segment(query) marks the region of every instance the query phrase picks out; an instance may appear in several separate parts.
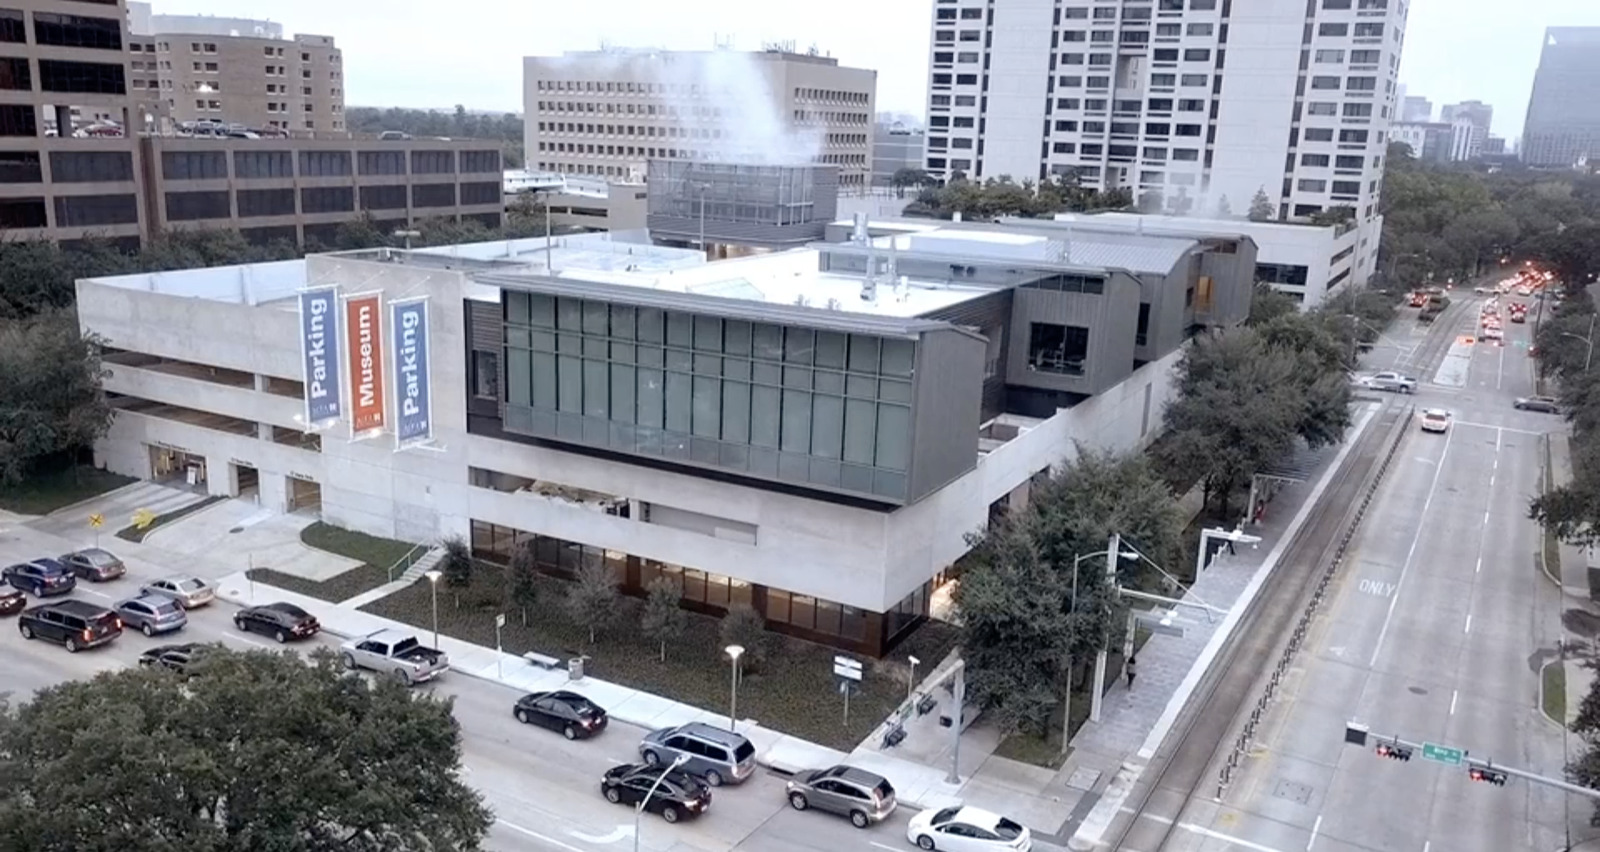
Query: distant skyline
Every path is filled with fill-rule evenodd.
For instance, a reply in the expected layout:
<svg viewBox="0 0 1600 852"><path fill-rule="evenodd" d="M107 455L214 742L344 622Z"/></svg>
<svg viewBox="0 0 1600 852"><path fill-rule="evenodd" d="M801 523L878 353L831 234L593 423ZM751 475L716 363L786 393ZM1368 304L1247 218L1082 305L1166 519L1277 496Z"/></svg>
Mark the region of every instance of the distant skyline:
<svg viewBox="0 0 1600 852"><path fill-rule="evenodd" d="M932 0L812 0L803 4L760 4L727 0L607 0L578 4L531 3L526 0L454 0L446 5L426 0L271 0L153 0L155 13L267 18L284 24L286 32L331 35L344 51L347 104L447 109L458 103L478 110L521 111L521 57L599 48L603 41L617 46L710 50L720 37L739 50L759 50L764 41L792 41L801 52L813 45L847 65L878 70L878 109L924 115ZM1519 0L1509 15L1506 0L1413 0L1400 78L1411 94L1428 97L1435 105L1477 99L1495 106L1493 133L1509 139L1520 135L1546 26L1600 26L1600 0Z"/></svg>

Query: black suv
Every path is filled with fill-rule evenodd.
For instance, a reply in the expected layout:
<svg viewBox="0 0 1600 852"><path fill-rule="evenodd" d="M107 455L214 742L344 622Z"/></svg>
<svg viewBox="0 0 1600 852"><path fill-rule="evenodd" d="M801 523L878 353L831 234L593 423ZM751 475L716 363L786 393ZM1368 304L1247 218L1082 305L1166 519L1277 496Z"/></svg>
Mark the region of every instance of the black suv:
<svg viewBox="0 0 1600 852"><path fill-rule="evenodd" d="M69 599L63 601L41 605L26 610L19 616L19 630L25 639L39 638L62 643L70 653L108 643L117 638L123 631L122 622L112 611L80 600Z"/></svg>

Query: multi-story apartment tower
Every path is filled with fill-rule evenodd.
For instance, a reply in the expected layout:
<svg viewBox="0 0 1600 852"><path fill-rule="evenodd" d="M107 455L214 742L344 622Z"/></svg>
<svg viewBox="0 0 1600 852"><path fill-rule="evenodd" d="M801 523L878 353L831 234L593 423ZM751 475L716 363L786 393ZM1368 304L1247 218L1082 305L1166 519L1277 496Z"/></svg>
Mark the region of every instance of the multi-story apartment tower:
<svg viewBox="0 0 1600 852"><path fill-rule="evenodd" d="M1600 83L1600 27L1547 27L1539 65L1534 81L1524 129L1521 154L1525 163L1535 166L1569 167L1586 157L1592 160L1600 153L1600 101L1592 95Z"/></svg>
<svg viewBox="0 0 1600 852"><path fill-rule="evenodd" d="M675 52L613 49L524 58L525 148L532 166L561 172L614 178L643 177L648 159L779 165L823 164L839 167L841 187L865 187L871 170L876 72L842 66L834 58L776 48L760 52L713 51Z"/></svg>
<svg viewBox="0 0 1600 852"><path fill-rule="evenodd" d="M1480 101L1473 100L1454 104L1447 104L1441 107L1440 121L1456 125L1456 137L1452 159L1460 161L1475 159L1482 156L1492 123L1493 107Z"/></svg>
<svg viewBox="0 0 1600 852"><path fill-rule="evenodd" d="M1218 207L1224 199L1237 215L1261 192L1279 218L1303 217L1334 207L1352 207L1365 227L1375 227L1366 250L1375 253L1377 200L1409 0L1318 0L1260 3L1185 0L935 0L925 167L935 175L1037 180L1070 173L1089 187L1125 187L1176 212Z"/></svg>
<svg viewBox="0 0 1600 852"><path fill-rule="evenodd" d="M172 121L180 123L211 120L250 127L326 135L345 132L342 53L331 36L299 35L286 39L281 25L268 21L200 16L149 14L147 4L133 3L130 20L141 63L154 69L159 92L156 98ZM135 94L150 85L148 71L142 88L136 80ZM153 61L145 49L153 44L156 54Z"/></svg>

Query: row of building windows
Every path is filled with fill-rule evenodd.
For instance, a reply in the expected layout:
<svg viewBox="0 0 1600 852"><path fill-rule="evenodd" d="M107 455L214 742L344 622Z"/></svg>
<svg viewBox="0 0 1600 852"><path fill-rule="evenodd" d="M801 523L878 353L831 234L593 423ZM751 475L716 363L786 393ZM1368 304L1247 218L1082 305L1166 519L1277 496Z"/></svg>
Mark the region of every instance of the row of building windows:
<svg viewBox="0 0 1600 852"><path fill-rule="evenodd" d="M169 151L162 153L163 177L170 180L228 179L228 151ZM233 151L235 178L294 178L294 151ZM343 177L352 175L352 156L349 150L324 151L309 150L298 152L299 177ZM405 151L361 151L354 159L361 175L407 175ZM456 174L456 151L411 151L409 174ZM460 155L460 174L494 173L500 171L499 151L462 151Z"/></svg>
<svg viewBox="0 0 1600 852"><path fill-rule="evenodd" d="M867 612L825 599L752 584L723 575L636 556L550 536L544 536L475 519L471 523L471 551L476 558L505 566L520 547L529 549L536 571L569 579L586 565L606 565L622 592L639 597L647 593L651 584L662 579L680 589L684 603L695 610L721 612L737 605L749 606L761 612L771 626L825 639L859 644L867 639ZM927 614L927 596L924 588L896 606L894 626L904 626Z"/></svg>
<svg viewBox="0 0 1600 852"><path fill-rule="evenodd" d="M298 197L295 188L241 189L236 192L237 215L242 218L285 215L353 212L356 208L357 188L346 186L299 188ZM455 183L367 186L359 188L360 210L405 209L408 205L413 208L436 208L457 206L457 196ZM173 221L188 221L204 219L227 219L233 216L228 190L166 192L167 219ZM502 197L500 183L461 184L460 204L498 204Z"/></svg>

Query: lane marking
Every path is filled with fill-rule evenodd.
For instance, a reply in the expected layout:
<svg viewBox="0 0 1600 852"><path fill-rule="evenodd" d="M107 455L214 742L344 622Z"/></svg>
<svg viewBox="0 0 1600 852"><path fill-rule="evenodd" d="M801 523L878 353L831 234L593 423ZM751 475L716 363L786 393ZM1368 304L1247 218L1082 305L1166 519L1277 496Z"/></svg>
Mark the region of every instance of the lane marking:
<svg viewBox="0 0 1600 852"><path fill-rule="evenodd" d="M1460 420L1454 421L1457 426L1465 426L1499 430L1503 432L1511 432L1524 435L1541 436L1547 433L1537 431L1508 427L1485 423Z"/></svg>
<svg viewBox="0 0 1600 852"><path fill-rule="evenodd" d="M1483 560L1481 554L1477 558L1475 566L1475 574L1481 572L1482 564Z"/></svg>
<svg viewBox="0 0 1600 852"><path fill-rule="evenodd" d="M551 844L569 852L585 852L587 851L554 838L549 837L503 819L497 818L495 822L522 834Z"/></svg>
<svg viewBox="0 0 1600 852"><path fill-rule="evenodd" d="M1505 349L1502 343L1499 352L1499 364L1497 370L1496 390L1502 389L1504 367Z"/></svg>
<svg viewBox="0 0 1600 852"><path fill-rule="evenodd" d="M1470 633L1471 622L1472 620L1472 615L1469 613L1466 618L1464 629L1464 633Z"/></svg>
<svg viewBox="0 0 1600 852"><path fill-rule="evenodd" d="M1431 840L1425 842L1424 848L1423 852L1430 852L1431 848Z"/></svg>
<svg viewBox="0 0 1600 852"><path fill-rule="evenodd" d="M1311 835L1306 847L1307 852L1311 852L1317 839L1323 817L1320 813L1316 818L1312 830Z"/></svg>
<svg viewBox="0 0 1600 852"><path fill-rule="evenodd" d="M904 852L903 848L886 845L875 841L870 841L870 845L879 849L889 850L891 852Z"/></svg>
<svg viewBox="0 0 1600 852"><path fill-rule="evenodd" d="M1148 812L1142 812L1128 806L1123 806L1120 810L1120 812L1133 815L1138 819L1146 819L1166 825L1170 825L1176 820Z"/></svg>
<svg viewBox="0 0 1600 852"><path fill-rule="evenodd" d="M1278 849L1259 844L1201 826L1190 823L1183 823L1178 826L1190 832L1239 846L1259 852L1283 852Z"/></svg>
<svg viewBox="0 0 1600 852"><path fill-rule="evenodd" d="M1458 696L1458 690L1453 690L1450 706L1449 715L1454 715L1456 711Z"/></svg>
<svg viewBox="0 0 1600 852"><path fill-rule="evenodd" d="M574 830L568 830L568 834L576 839L593 844L608 844L617 842L634 834L634 828L630 825L619 825L606 835L593 836Z"/></svg>
<svg viewBox="0 0 1600 852"><path fill-rule="evenodd" d="M90 589L80 587L75 587L75 591L81 593L91 595L106 600L110 600L112 596Z"/></svg>
<svg viewBox="0 0 1600 852"><path fill-rule="evenodd" d="M1423 531L1426 527L1426 518L1437 490L1437 486L1445 466L1444 462L1447 457L1455 431L1446 432L1445 443L1438 463L1418 522L1415 526L1413 538L1402 566L1401 572L1395 584L1395 592L1390 598L1390 603L1375 646L1369 662L1369 668L1374 668L1380 654L1398 602L1405 578L1414 559Z"/></svg>
<svg viewBox="0 0 1600 852"><path fill-rule="evenodd" d="M221 636L225 639L230 639L235 641L247 643L254 646L262 648L273 648L274 646L246 637L231 633L222 633Z"/></svg>

